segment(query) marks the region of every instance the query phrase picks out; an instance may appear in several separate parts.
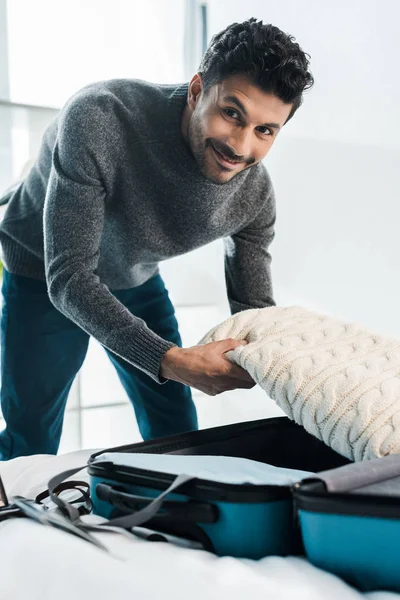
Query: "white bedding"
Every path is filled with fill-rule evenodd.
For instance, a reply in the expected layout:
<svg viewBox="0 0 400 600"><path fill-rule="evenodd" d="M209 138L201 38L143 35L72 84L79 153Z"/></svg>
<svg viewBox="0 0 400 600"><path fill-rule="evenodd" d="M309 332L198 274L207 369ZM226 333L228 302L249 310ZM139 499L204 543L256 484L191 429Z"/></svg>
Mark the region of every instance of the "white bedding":
<svg viewBox="0 0 400 600"><path fill-rule="evenodd" d="M21 518L0 523L0 600L126 600L131 597L137 600L189 600L237 600L241 599L296 600L400 600L400 595L384 592L362 594L347 585L339 579L312 566L303 559L294 557L270 557L257 561L218 557L203 551L189 550L158 542L149 542L112 533L95 534L112 551L111 556L88 543L63 532ZM72 453L56 457L44 455L18 458L0 465L0 472L8 495L18 494L33 497L45 488L49 478L60 471L85 463L92 450ZM81 472L78 479L87 479L85 472Z"/></svg>

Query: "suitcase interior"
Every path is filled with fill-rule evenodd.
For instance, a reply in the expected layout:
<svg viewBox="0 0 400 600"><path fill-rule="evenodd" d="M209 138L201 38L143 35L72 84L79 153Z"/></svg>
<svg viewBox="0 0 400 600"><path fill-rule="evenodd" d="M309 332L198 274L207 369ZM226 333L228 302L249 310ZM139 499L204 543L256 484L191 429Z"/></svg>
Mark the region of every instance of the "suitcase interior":
<svg viewBox="0 0 400 600"><path fill-rule="evenodd" d="M194 455L213 455L239 457L266 463L276 466L314 472L335 468L350 462L286 417L277 417L196 431L106 450L112 452ZM239 494L246 497L249 503L249 495L255 495L254 502L265 502L269 494L272 503L277 500L276 505L286 508L270 508L272 516L275 510L284 510L280 517L271 517L270 526L270 535L274 538L286 537L289 541L277 539L277 547L268 552L278 554L297 554L304 553L299 532L294 522L290 487L264 486L257 491L252 485L232 486L228 484L204 483L197 483L194 496L200 500L208 499L212 502L225 499L233 502L244 501L237 498ZM89 461L89 473L93 478L95 489L99 481L113 481L115 486L129 485L132 475L137 485L142 485L144 489L166 489L171 482L168 477L153 473L132 474L132 469L117 468L108 462L92 464L105 450L92 455ZM203 528L182 526L177 523L153 520L148 524L156 530L199 540L209 549L213 546L204 538L205 525ZM256 505L243 505L241 520L246 519L249 510L255 515ZM185 486L185 494L193 491L190 483ZM260 552L252 558L269 554ZM279 518L283 520L284 525L278 525ZM286 527L285 534L282 527Z"/></svg>
<svg viewBox="0 0 400 600"><path fill-rule="evenodd" d="M110 452L180 454L229 456L245 458L281 467L316 472L335 468L351 462L346 458L341 456L287 417L276 417L201 430L115 448L106 450ZM103 450L92 455L90 462L105 451Z"/></svg>

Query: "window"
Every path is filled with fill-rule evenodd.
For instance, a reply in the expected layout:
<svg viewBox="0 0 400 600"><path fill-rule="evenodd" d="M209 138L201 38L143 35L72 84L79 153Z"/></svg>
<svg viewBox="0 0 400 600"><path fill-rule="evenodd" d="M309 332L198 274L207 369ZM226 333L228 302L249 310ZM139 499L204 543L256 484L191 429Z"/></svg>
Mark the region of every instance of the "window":
<svg viewBox="0 0 400 600"><path fill-rule="evenodd" d="M161 83L184 81L184 0L153 0L146 2L131 0L70 0L56 3L52 0L8 0L7 5L7 19L9 98L12 102L45 106L61 107L72 94L85 85L95 81L113 78L139 78Z"/></svg>

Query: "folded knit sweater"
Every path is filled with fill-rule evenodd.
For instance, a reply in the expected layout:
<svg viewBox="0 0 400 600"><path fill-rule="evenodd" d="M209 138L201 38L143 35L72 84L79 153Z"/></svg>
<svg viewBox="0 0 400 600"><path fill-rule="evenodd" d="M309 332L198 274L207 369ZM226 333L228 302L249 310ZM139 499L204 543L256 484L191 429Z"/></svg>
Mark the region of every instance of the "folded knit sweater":
<svg viewBox="0 0 400 600"><path fill-rule="evenodd" d="M211 330L200 343L218 341L229 337L248 340L248 344L226 354L228 358L249 372L252 377L288 416L339 453L355 461L377 458L400 453L400 340L371 331L360 324L347 322L295 306L242 311Z"/></svg>

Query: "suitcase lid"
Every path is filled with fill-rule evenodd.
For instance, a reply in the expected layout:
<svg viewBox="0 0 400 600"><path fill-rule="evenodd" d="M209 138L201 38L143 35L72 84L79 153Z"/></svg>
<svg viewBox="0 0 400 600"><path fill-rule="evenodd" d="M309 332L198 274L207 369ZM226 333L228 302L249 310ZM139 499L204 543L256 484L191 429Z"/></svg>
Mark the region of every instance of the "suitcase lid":
<svg viewBox="0 0 400 600"><path fill-rule="evenodd" d="M400 518L400 455L392 455L384 457L350 464L334 469L318 473L315 477L304 480L295 484L295 497L299 508L317 512L331 512L364 516L374 516L392 518Z"/></svg>
<svg viewBox="0 0 400 600"><path fill-rule="evenodd" d="M323 481L327 490L331 492L352 492L356 493L356 489L367 489L372 485L375 490L385 481L391 480L395 481L400 475L400 455L391 455L385 457L353 463L334 469L328 470L318 473L318 479ZM396 484L395 487L400 492L400 487Z"/></svg>

